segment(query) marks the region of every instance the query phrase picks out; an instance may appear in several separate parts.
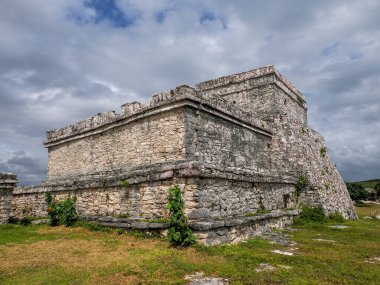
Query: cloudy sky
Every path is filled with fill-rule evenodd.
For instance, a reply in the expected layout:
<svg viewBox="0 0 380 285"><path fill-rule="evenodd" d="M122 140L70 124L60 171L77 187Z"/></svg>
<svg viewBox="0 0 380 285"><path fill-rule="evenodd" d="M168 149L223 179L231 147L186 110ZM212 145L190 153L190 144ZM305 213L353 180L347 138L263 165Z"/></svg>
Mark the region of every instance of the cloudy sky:
<svg viewBox="0 0 380 285"><path fill-rule="evenodd" d="M209 79L272 64L307 96L309 111L309 124L325 137L328 149L345 180L350 181L380 178L380 1L295 1L233 1L85 0L0 0L0 171L17 173L22 185L39 183L45 176L47 165L47 152L42 143L45 137L45 131L65 126L86 118L96 113L111 110L119 111L120 104L136 100L144 102L153 92L170 89L181 84L192 84Z"/></svg>

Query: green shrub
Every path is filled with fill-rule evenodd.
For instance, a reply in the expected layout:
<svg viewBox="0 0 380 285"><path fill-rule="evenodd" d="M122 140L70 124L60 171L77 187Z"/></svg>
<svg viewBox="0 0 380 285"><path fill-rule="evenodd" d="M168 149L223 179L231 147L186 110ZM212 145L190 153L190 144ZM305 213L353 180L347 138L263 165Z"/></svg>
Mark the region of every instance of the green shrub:
<svg viewBox="0 0 380 285"><path fill-rule="evenodd" d="M320 154L324 157L325 156L327 152L327 148L325 147L321 147L320 150Z"/></svg>
<svg viewBox="0 0 380 285"><path fill-rule="evenodd" d="M26 217L22 217L24 218L20 219L18 223L21 225L26 226L30 224L31 224L32 219L30 219L32 218L28 216Z"/></svg>
<svg viewBox="0 0 380 285"><path fill-rule="evenodd" d="M169 221L168 236L168 240L171 245L178 247L183 247L188 246L195 243L195 238L188 226L186 217L184 213L184 201L180 189L177 185L169 189L168 205L167 206L170 212Z"/></svg>
<svg viewBox="0 0 380 285"><path fill-rule="evenodd" d="M343 223L344 221L344 219L342 215L338 212L335 212L331 214L328 217L329 221L339 223Z"/></svg>
<svg viewBox="0 0 380 285"><path fill-rule="evenodd" d="M339 212L335 212L331 214L327 217L324 213L323 209L320 207L314 208L306 206L304 206L303 205L301 214L294 220L294 225L301 225L313 223L325 223L330 222L341 223L345 222L343 217Z"/></svg>
<svg viewBox="0 0 380 285"><path fill-rule="evenodd" d="M127 179L125 179L121 181L121 185L124 187L128 187L129 185L129 180Z"/></svg>
<svg viewBox="0 0 380 285"><path fill-rule="evenodd" d="M301 225L311 223L324 223L328 220L324 213L322 208L314 208L306 206L304 206L303 205L301 214L294 220L294 224L297 225Z"/></svg>
<svg viewBox="0 0 380 285"><path fill-rule="evenodd" d="M76 211L76 197L72 198L70 197L60 201L56 201L54 197L49 193L45 193L45 199L48 205L48 214L50 217L50 225L54 226L61 225L70 226L76 221L78 217Z"/></svg>
<svg viewBox="0 0 380 285"><path fill-rule="evenodd" d="M309 181L306 176L305 176L301 174L298 178L298 179L295 186L296 188L296 194L298 198L302 190L306 188L309 184Z"/></svg>

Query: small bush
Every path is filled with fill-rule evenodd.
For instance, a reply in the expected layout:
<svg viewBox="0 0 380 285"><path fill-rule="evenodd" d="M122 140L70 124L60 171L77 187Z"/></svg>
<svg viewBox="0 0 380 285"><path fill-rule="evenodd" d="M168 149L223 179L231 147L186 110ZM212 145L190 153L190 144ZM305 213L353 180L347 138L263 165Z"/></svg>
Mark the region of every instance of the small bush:
<svg viewBox="0 0 380 285"><path fill-rule="evenodd" d="M304 206L303 205L301 214L294 220L294 224L297 225L302 225L310 223L324 223L328 220L324 213L322 208L314 208L306 206Z"/></svg>
<svg viewBox="0 0 380 285"><path fill-rule="evenodd" d="M320 150L321 155L324 157L325 156L327 152L327 148L325 147L321 147Z"/></svg>
<svg viewBox="0 0 380 285"><path fill-rule="evenodd" d="M188 226L186 217L184 213L184 201L180 189L177 185L169 189L169 195L168 199L169 201L167 207L170 212L169 221L168 236L168 240L171 245L178 247L183 247L188 246L195 243L195 238L192 233Z"/></svg>
<svg viewBox="0 0 380 285"><path fill-rule="evenodd" d="M127 179L125 179L121 181L121 185L124 187L128 187L129 185L129 180Z"/></svg>
<svg viewBox="0 0 380 285"><path fill-rule="evenodd" d="M21 225L26 226L30 224L31 224L32 219L30 218L32 217L22 217L24 218L20 219L18 223Z"/></svg>
<svg viewBox="0 0 380 285"><path fill-rule="evenodd" d="M70 226L76 221L78 217L76 211L76 198L70 198L70 197L60 201L56 201L54 197L49 193L45 193L45 199L48 205L48 209L47 210L50 217L50 225L54 226L61 225Z"/></svg>
<svg viewBox="0 0 380 285"><path fill-rule="evenodd" d="M342 223L344 222L344 218L343 217L339 212L335 212L333 213L328 216L328 220L332 222L341 223Z"/></svg>
<svg viewBox="0 0 380 285"><path fill-rule="evenodd" d="M296 194L298 198L300 194L302 190L303 190L309 185L309 181L306 176L305 176L301 174L298 178L298 179L295 186L296 188Z"/></svg>
<svg viewBox="0 0 380 285"><path fill-rule="evenodd" d="M304 206L303 205L301 214L294 220L294 225L301 225L313 223L317 224L318 223L325 223L330 222L341 223L345 222L343 217L339 212L335 212L331 214L327 217L324 213L323 209L319 207L315 208L310 207L306 206Z"/></svg>

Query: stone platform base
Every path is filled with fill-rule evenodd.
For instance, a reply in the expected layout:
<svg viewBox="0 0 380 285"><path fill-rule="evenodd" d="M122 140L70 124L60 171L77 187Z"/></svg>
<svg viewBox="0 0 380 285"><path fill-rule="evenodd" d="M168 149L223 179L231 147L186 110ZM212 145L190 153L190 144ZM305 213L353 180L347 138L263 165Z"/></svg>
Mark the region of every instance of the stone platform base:
<svg viewBox="0 0 380 285"><path fill-rule="evenodd" d="M225 219L221 219L189 221L189 225L197 239L198 243L209 246L228 243L238 243L253 237L261 235L274 229L280 229L292 225L293 218L299 214L301 210L297 209L295 210L276 210L269 213L255 215L250 217L242 216ZM132 230L153 231L158 232L163 235L166 235L166 230L169 224L165 222L160 222L153 220L149 220L125 218L118 218L106 216L83 216L79 219L89 222L95 222L105 226L129 229Z"/></svg>

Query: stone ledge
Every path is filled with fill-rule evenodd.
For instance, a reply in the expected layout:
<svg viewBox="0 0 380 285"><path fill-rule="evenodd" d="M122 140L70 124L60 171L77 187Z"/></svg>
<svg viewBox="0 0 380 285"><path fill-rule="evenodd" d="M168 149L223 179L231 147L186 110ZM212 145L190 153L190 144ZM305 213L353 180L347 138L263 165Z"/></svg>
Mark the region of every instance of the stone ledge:
<svg viewBox="0 0 380 285"><path fill-rule="evenodd" d="M227 227L233 227L239 225L249 224L257 221L283 217L293 217L298 215L301 211L299 208L295 210L273 210L272 212L264 214L259 214L250 217L240 216L223 219L192 220L189 220L189 227L194 230L199 231L207 231L209 230ZM142 219L128 218L119 218L107 216L81 216L80 220L88 222L96 222L104 226L123 228L145 230L159 230L166 229L169 225L169 223L163 223L147 221L143 221Z"/></svg>
<svg viewBox="0 0 380 285"><path fill-rule="evenodd" d="M210 219L204 220L190 221L190 225L192 229L197 230L205 231L225 227L232 227L237 225L248 224L254 221L264 220L268 219L277 218L285 216L297 216L301 212L300 208L295 210L274 210L269 213L263 214L258 214L254 216L246 217L248 216L241 216L223 219Z"/></svg>
<svg viewBox="0 0 380 285"><path fill-rule="evenodd" d="M17 195L35 193L66 191L74 191L82 189L114 187L121 187L121 180L128 179L130 186L141 183L180 178L218 178L245 182L293 184L297 181L295 177L287 176L279 176L264 172L240 168L231 168L223 169L210 164L193 161L180 161L171 163L153 165L130 169L116 169L118 170L69 177L58 177L45 181L43 184L34 186L18 187L14 189L13 194Z"/></svg>

